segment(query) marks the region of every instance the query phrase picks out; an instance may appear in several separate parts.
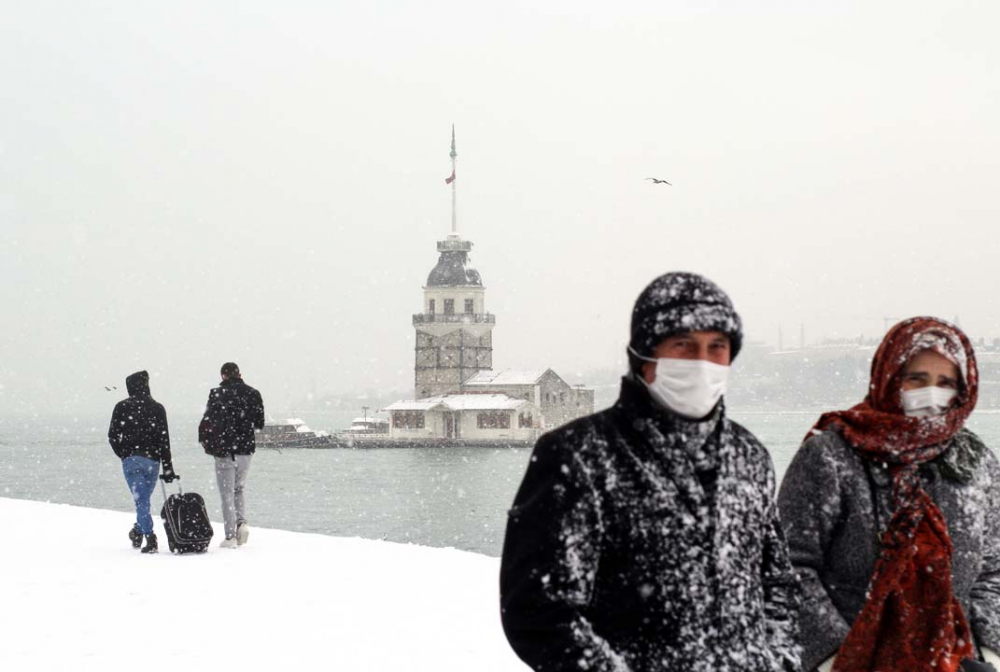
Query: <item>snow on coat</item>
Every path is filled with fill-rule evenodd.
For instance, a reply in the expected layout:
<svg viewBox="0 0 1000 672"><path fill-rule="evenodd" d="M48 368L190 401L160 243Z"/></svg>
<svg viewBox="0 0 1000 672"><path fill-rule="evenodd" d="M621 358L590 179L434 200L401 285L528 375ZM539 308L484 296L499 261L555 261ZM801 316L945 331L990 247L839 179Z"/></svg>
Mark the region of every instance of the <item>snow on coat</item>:
<svg viewBox="0 0 1000 672"><path fill-rule="evenodd" d="M833 430L810 437L798 451L783 479L778 500L793 563L803 582L803 599L800 616L804 668L811 671L837 651L862 607L881 546L880 539L892 515L891 480L886 466L863 459ZM1000 649L1000 463L972 432L963 429L952 440L952 446L940 457L920 467L922 485L944 514L954 551L952 559L953 592L968 617L977 645Z"/></svg>
<svg viewBox="0 0 1000 672"><path fill-rule="evenodd" d="M123 460L132 456L139 456L162 463L165 472L173 471L167 416L163 405L152 398L149 386L149 376L145 370L129 375L126 379L126 386L129 397L117 403L113 411L108 433L109 442L117 457Z"/></svg>
<svg viewBox="0 0 1000 672"><path fill-rule="evenodd" d="M501 567L502 620L509 642L521 658L537 671L580 670L611 672L793 672L800 669L796 627L798 582L790 563L774 500L774 472L768 453L752 434L726 417L721 403L706 421L688 421L654 406L644 386L626 377L617 405L542 436L537 444L509 516Z"/></svg>
<svg viewBox="0 0 1000 672"><path fill-rule="evenodd" d="M221 382L220 386L211 390L202 421L199 427L199 442L206 447L206 452L217 457L240 455L249 455L255 453L255 429L262 429L265 424L265 414L261 393L238 378L230 378Z"/></svg>

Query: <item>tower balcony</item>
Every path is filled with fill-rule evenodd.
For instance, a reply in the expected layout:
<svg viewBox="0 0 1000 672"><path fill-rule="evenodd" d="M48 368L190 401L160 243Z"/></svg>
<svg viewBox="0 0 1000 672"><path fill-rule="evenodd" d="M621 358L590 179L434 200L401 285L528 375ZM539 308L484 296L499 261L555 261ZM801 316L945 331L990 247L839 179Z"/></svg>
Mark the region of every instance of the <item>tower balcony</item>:
<svg viewBox="0 0 1000 672"><path fill-rule="evenodd" d="M413 314L413 325L416 326L427 324L495 324L495 315L488 313L466 313L446 314L434 313Z"/></svg>
<svg viewBox="0 0 1000 672"><path fill-rule="evenodd" d="M437 248L439 252L452 252L456 251L469 253L471 250L473 244L469 241L463 240L456 235L451 235L445 240L437 242Z"/></svg>

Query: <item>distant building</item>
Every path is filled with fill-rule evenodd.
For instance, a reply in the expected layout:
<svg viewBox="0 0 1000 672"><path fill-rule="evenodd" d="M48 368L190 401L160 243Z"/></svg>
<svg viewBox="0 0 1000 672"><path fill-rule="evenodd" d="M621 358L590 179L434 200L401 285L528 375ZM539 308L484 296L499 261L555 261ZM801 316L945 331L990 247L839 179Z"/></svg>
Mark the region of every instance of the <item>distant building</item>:
<svg viewBox="0 0 1000 672"><path fill-rule="evenodd" d="M524 371L492 369L494 316L485 310L485 289L480 274L470 266L469 254L473 244L458 235L455 205L455 142L453 133L451 153L453 170L448 182L453 187L452 233L437 243L439 257L423 288L423 311L411 317L415 333L414 400L397 402L386 407L390 415L390 434L392 438L428 439L443 438L531 440L542 432L594 411L594 390L569 385L551 369Z"/></svg>
<svg viewBox="0 0 1000 672"><path fill-rule="evenodd" d="M513 397L532 401L538 408L546 428L558 426L594 411L594 390L581 387L572 387L551 369L524 371L509 370L493 371L481 371L466 381L462 386L462 391L468 393L499 393Z"/></svg>
<svg viewBox="0 0 1000 672"><path fill-rule="evenodd" d="M496 440L500 439L529 440L537 437L538 408L532 401L514 398L503 394L450 394L410 401L400 401L386 407L391 416L390 437L396 439L435 439Z"/></svg>
<svg viewBox="0 0 1000 672"><path fill-rule="evenodd" d="M594 411L594 390L569 385L551 369L496 371L492 369L492 332L496 317L485 310L485 291L480 274L470 266L469 255L473 244L453 233L437 244L439 258L424 287L423 312L413 315L412 321L415 331L414 400L397 402L383 409L390 413L390 437L398 438L530 439L547 430Z"/></svg>

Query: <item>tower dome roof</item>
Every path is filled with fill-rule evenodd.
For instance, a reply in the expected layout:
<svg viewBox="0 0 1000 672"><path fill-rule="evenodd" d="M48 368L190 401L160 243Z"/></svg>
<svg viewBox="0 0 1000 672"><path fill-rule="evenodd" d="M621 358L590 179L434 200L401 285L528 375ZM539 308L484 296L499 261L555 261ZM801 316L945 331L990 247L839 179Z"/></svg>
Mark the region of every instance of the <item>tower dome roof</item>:
<svg viewBox="0 0 1000 672"><path fill-rule="evenodd" d="M428 276L427 287L442 287L471 286L482 287L482 280L479 272L469 266L468 254L472 246L471 242L461 240L457 235L450 235L447 240L438 242L438 248L440 255L437 264Z"/></svg>

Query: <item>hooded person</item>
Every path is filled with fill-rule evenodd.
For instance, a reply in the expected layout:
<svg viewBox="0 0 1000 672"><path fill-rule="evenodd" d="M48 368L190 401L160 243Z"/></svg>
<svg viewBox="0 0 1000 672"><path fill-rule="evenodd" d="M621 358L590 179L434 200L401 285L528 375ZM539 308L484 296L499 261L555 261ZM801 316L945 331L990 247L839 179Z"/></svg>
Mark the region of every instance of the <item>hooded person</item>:
<svg viewBox="0 0 1000 672"><path fill-rule="evenodd" d="M851 409L823 414L794 457L780 488L779 503L793 562L803 581L804 597L800 614L804 669L841 672L899 671L917 672L995 669L977 660L999 662L994 652L1000 649L1000 463L978 437L964 426L977 401L978 375L975 354L967 336L954 325L935 318L919 317L903 321L889 330L873 358L869 394Z"/></svg>
<svg viewBox="0 0 1000 672"><path fill-rule="evenodd" d="M775 477L768 453L752 434L726 416L723 399L730 362L742 346L742 324L727 295L708 279L690 273L669 273L654 280L640 295L633 310L629 352L630 370L623 380L616 405L550 432L539 438L509 514L500 570L501 619L509 643L522 660L538 672L577 670L629 672L792 672L800 669L796 640L797 579L790 564L774 501Z"/></svg>
<svg viewBox="0 0 1000 672"><path fill-rule="evenodd" d="M107 436L114 452L121 460L124 475L135 504L137 520L128 534L134 548L140 548L144 536L146 541L141 553L155 553L158 549L150 508L150 499L162 464L163 473L159 478L169 483L178 477L173 470L166 413L164 407L152 398L149 386L149 374L145 371L140 371L126 377L126 388L130 396L115 405Z"/></svg>

